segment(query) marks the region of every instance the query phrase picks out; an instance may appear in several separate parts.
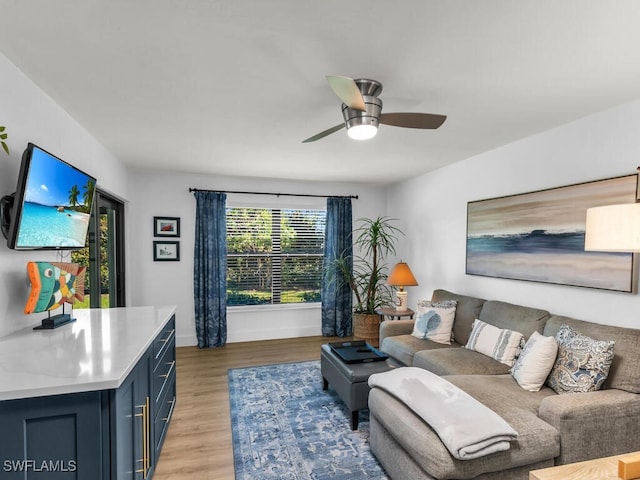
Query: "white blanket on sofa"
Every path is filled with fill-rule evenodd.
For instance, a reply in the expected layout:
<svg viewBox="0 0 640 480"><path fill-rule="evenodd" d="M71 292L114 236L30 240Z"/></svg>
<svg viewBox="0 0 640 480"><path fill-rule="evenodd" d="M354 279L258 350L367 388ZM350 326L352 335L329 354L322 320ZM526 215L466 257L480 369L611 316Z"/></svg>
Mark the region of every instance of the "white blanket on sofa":
<svg viewBox="0 0 640 480"><path fill-rule="evenodd" d="M372 375L369 379L369 386L383 389L406 404L409 408L431 426L454 457L461 460L469 460L493 453L510 449L510 441L517 439L517 433L503 418L468 394L446 380L424 369L413 367L403 367Z"/></svg>

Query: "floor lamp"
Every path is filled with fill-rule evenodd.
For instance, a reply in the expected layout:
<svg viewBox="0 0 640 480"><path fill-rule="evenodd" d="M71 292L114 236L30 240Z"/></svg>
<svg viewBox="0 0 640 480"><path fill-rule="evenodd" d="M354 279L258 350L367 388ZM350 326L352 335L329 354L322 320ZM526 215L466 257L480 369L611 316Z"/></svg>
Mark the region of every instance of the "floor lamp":
<svg viewBox="0 0 640 480"><path fill-rule="evenodd" d="M619 252L640 252L640 203L623 204L595 207L587 209L585 239L585 250L590 251Z"/></svg>

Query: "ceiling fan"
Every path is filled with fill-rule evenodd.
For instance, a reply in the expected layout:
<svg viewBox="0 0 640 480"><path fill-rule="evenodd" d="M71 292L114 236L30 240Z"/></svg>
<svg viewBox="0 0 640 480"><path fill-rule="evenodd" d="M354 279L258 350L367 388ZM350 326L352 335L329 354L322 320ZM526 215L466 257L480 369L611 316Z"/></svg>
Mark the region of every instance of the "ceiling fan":
<svg viewBox="0 0 640 480"><path fill-rule="evenodd" d="M343 101L342 110L344 122L306 139L301 143L310 143L336 132L346 127L350 138L362 140L371 138L376 135L379 123L399 127L423 129L438 129L448 117L437 114L404 112L382 113L382 100L378 98L383 88L381 83L375 80L365 79L353 79L341 76L326 76L327 80L334 93Z"/></svg>

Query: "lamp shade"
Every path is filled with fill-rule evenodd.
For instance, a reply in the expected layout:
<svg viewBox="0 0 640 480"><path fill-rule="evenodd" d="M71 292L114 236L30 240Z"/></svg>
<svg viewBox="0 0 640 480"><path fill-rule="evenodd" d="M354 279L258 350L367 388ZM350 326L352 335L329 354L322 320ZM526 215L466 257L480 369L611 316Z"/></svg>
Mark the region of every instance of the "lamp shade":
<svg viewBox="0 0 640 480"><path fill-rule="evenodd" d="M587 209L585 240L585 250L590 251L617 252L640 252L640 203L613 205L596 207Z"/></svg>
<svg viewBox="0 0 640 480"><path fill-rule="evenodd" d="M403 262L398 262L394 267L390 273L387 280L387 284L393 286L397 286L401 287L408 286L417 286L418 283L407 263Z"/></svg>

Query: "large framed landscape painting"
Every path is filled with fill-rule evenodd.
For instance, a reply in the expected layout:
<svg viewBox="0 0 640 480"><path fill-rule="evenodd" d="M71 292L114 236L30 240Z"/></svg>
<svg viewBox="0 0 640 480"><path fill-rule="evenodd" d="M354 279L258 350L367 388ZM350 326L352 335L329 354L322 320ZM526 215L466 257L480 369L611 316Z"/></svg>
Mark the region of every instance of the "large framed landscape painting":
<svg viewBox="0 0 640 480"><path fill-rule="evenodd" d="M589 207L635 202L638 185L638 175L625 176L503 197L467 202L466 274L586 287L626 292L634 292L635 260L632 253L584 252L586 212Z"/></svg>

